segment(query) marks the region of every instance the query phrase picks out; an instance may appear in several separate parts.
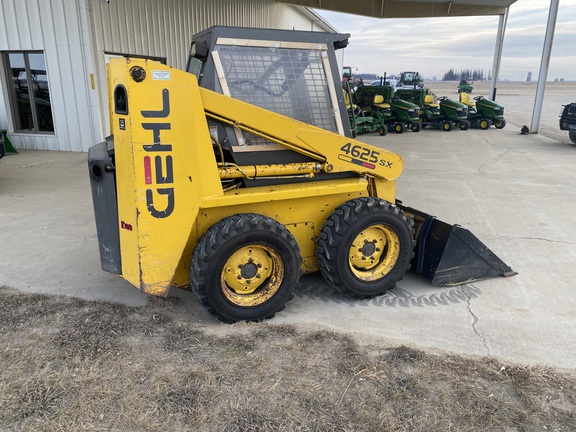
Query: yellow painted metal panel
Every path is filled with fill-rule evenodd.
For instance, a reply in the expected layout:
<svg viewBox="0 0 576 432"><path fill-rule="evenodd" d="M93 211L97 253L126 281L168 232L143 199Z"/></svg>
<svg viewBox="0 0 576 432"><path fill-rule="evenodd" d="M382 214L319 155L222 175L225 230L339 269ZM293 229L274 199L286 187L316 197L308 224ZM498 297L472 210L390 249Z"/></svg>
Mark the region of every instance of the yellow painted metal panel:
<svg viewBox="0 0 576 432"><path fill-rule="evenodd" d="M383 180L393 181L399 177L403 169L403 161L400 155L389 151L374 147L351 138L341 136L317 127L307 124L214 92L203 88L200 90L205 111L211 116L267 138L272 141L319 160L326 162L331 172L344 172L348 171L363 172Z"/></svg>
<svg viewBox="0 0 576 432"><path fill-rule="evenodd" d="M128 114L114 113L112 117L117 165L118 206L123 277L143 291L155 295L165 295L187 243L201 203L201 197L222 194L219 177L208 128L203 112L195 76L149 61L131 61L124 59L112 59L109 65L112 93L126 89ZM144 79L139 83L129 75L133 72Z"/></svg>
<svg viewBox="0 0 576 432"><path fill-rule="evenodd" d="M198 87L195 76L152 61L118 58L110 60L109 80L115 148L119 222L123 277L146 293L165 296L170 285L182 286L188 283L189 265L193 250L201 236L214 224L226 217L239 213L259 213L273 218L291 230L302 250L305 273L316 270L315 241L323 224L334 209L348 200L377 193L394 203L395 179L402 170L402 160L397 154L377 149L397 166L364 166L342 158L345 147L352 158L359 158L357 145L372 153L376 148ZM251 127L268 133L272 139L286 147L311 155L324 165L313 162L308 168L315 170L317 165L329 172L350 172L351 178L255 187L223 191L206 118L205 104L208 99L211 113L231 119L238 116ZM281 173L291 172L299 164L287 164ZM279 167L270 167L273 175Z"/></svg>
<svg viewBox="0 0 576 432"><path fill-rule="evenodd" d="M228 194L223 200L215 198L203 201L205 206L200 212L194 228L177 270L173 284L182 287L187 286L189 281L189 268L193 250L200 236L212 226L223 218L237 213L258 213L272 218L285 225L294 236L299 246L303 260L302 268L304 273L311 273L318 270L315 254L316 246L316 240L325 221L338 206L349 200L359 197L369 195L366 181L355 181L345 180L327 181L293 185L286 185L290 191L282 188L278 190L261 187L259 192L251 192L247 189L242 189L247 193L238 195Z"/></svg>

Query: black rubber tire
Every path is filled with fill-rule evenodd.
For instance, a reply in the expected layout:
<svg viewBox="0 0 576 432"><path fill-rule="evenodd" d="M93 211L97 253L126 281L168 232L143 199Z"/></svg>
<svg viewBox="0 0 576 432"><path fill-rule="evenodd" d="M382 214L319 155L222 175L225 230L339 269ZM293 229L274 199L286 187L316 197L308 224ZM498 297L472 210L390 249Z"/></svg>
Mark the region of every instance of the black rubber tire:
<svg viewBox="0 0 576 432"><path fill-rule="evenodd" d="M200 239L193 253L190 266L190 287L201 304L211 315L224 322L231 323L238 321L258 321L270 318L285 308L286 303L292 299L302 273L302 260L299 247L295 239L286 227L273 219L259 214L238 214L223 219L211 227ZM227 298L226 293L236 294L224 281L224 268L233 253L253 245L273 250L277 257L281 260L282 274L276 281L277 290L267 299L255 305L246 306L237 304ZM267 278L263 284L253 296L270 286L273 276Z"/></svg>
<svg viewBox="0 0 576 432"><path fill-rule="evenodd" d="M495 128L499 129L503 129L506 125L506 120L504 119L500 120L495 120L494 123Z"/></svg>
<svg viewBox="0 0 576 432"><path fill-rule="evenodd" d="M479 123L479 125L480 129L484 130L489 129L491 124L489 119L481 119Z"/></svg>
<svg viewBox="0 0 576 432"><path fill-rule="evenodd" d="M405 125L402 123L396 123L394 126L394 131L398 134L402 134L405 130Z"/></svg>
<svg viewBox="0 0 576 432"><path fill-rule="evenodd" d="M569 131L569 137L571 141L575 144L576 144L576 132L574 131Z"/></svg>
<svg viewBox="0 0 576 432"><path fill-rule="evenodd" d="M335 210L325 223L317 240L317 247L316 254L321 274L328 283L341 293L349 297L358 298L370 298L384 293L395 286L396 282L401 279L410 266L410 262L414 254L413 225L413 219L408 220L401 209L386 201L371 197L363 197L346 202ZM356 276L352 267L350 252L354 241L364 232L375 226L383 226L397 236L400 251L397 258L390 270L380 278L371 281L363 280Z"/></svg>
<svg viewBox="0 0 576 432"><path fill-rule="evenodd" d="M468 130L470 126L470 122L467 120L465 120L461 122L460 127L461 130Z"/></svg>
<svg viewBox="0 0 576 432"><path fill-rule="evenodd" d="M411 124L410 127L413 133L414 132L420 132L423 127L423 125L422 124L418 122L415 122Z"/></svg>
<svg viewBox="0 0 576 432"><path fill-rule="evenodd" d="M378 128L378 132L380 136L384 136L386 135L388 131L386 125L385 125Z"/></svg>
<svg viewBox="0 0 576 432"><path fill-rule="evenodd" d="M449 120L447 120L442 123L442 129L445 131L449 131L453 130L453 122Z"/></svg>

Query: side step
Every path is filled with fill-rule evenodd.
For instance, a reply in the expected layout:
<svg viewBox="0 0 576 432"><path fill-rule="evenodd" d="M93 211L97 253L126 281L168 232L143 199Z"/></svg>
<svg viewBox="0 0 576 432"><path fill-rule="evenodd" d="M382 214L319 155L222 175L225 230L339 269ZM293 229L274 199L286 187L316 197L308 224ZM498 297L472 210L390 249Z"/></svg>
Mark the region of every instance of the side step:
<svg viewBox="0 0 576 432"><path fill-rule="evenodd" d="M435 285L456 285L490 278L498 276L509 277L517 274L472 233L468 230L458 225L451 225L441 221L430 215L397 202L397 206L403 210L408 216L414 216L416 238L415 257L412 263L412 270L423 275Z"/></svg>

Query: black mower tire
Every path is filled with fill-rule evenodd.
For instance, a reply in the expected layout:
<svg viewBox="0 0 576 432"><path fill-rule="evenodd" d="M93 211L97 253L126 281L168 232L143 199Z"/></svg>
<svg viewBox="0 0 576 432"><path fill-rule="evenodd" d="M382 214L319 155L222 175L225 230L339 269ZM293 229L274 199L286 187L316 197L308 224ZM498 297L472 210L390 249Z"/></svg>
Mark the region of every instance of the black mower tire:
<svg viewBox="0 0 576 432"><path fill-rule="evenodd" d="M506 125L506 120L504 119L500 120L496 120L494 121L494 125L496 129L503 129Z"/></svg>
<svg viewBox="0 0 576 432"><path fill-rule="evenodd" d="M323 226L317 241L316 255L320 271L324 279L334 288L345 296L363 299L378 296L395 287L397 281L401 280L410 266L410 262L414 254L413 219L407 219L403 211L387 201L372 197L363 197L348 201L334 211Z"/></svg>
<svg viewBox="0 0 576 432"><path fill-rule="evenodd" d="M479 125L480 129L485 130L489 129L491 124L489 120L487 119L481 119L479 123Z"/></svg>
<svg viewBox="0 0 576 432"><path fill-rule="evenodd" d="M223 322L232 323L239 321L258 321L271 318L278 312L284 309L287 302L292 299L302 273L302 259L298 245L294 237L285 226L273 219L259 214L245 213L226 217L211 227L200 239L193 253L190 266L190 287L195 296L208 313Z"/></svg>
<svg viewBox="0 0 576 432"><path fill-rule="evenodd" d="M405 130L405 125L402 123L396 123L394 126L394 131L398 134L402 134Z"/></svg>
<svg viewBox="0 0 576 432"><path fill-rule="evenodd" d="M569 131L569 137L571 141L575 144L576 144L576 131Z"/></svg>
<svg viewBox="0 0 576 432"><path fill-rule="evenodd" d="M415 122L410 125L410 130L411 128L412 132L420 132L423 127L423 125L422 124L418 122Z"/></svg>
<svg viewBox="0 0 576 432"><path fill-rule="evenodd" d="M452 131L454 126L452 121L448 120L442 123L442 129L445 131Z"/></svg>
<svg viewBox="0 0 576 432"><path fill-rule="evenodd" d="M468 130L470 127L470 122L467 120L465 120L461 122L459 127L460 127L461 130Z"/></svg>
<svg viewBox="0 0 576 432"><path fill-rule="evenodd" d="M380 136L384 136L387 135L388 130L387 129L387 125L386 127L385 125L378 128L378 132Z"/></svg>

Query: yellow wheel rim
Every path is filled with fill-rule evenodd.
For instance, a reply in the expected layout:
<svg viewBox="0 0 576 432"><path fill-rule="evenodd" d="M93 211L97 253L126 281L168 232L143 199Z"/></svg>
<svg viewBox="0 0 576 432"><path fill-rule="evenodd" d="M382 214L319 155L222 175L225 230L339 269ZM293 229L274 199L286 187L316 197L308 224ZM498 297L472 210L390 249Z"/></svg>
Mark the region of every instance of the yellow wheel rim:
<svg viewBox="0 0 576 432"><path fill-rule="evenodd" d="M284 276L284 266L280 255L275 249L261 245L248 245L234 252L225 263L221 275L221 288L223 293L228 300L236 305L246 307L259 305L267 301L278 291Z"/></svg>
<svg viewBox="0 0 576 432"><path fill-rule="evenodd" d="M352 272L359 279L365 281L374 281L383 277L391 271L398 259L400 252L400 240L396 232L387 226L378 224L368 227L358 234L352 243L349 252L349 265Z"/></svg>
<svg viewBox="0 0 576 432"><path fill-rule="evenodd" d="M487 129L489 125L487 121L486 120L482 120L480 124L481 128L483 129Z"/></svg>

